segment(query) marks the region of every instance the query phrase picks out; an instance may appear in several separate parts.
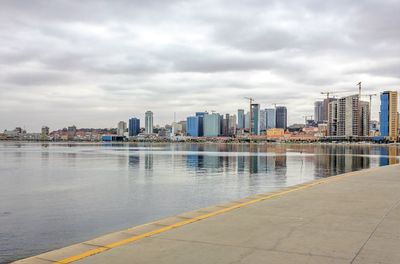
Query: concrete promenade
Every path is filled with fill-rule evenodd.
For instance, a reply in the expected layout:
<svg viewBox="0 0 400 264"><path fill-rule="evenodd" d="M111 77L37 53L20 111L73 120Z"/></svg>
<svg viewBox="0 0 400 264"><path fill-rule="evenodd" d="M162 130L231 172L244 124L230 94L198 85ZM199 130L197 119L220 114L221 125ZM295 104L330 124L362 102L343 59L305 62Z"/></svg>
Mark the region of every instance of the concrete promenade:
<svg viewBox="0 0 400 264"><path fill-rule="evenodd" d="M197 210L112 234L17 262L18 263L78 263L82 264L101 263L153 263L157 264L170 263L212 264L236 263L311 264L340 263L370 264L374 263L393 264L400 264L400 165L395 165L340 175L284 189L274 193L259 195L222 205Z"/></svg>

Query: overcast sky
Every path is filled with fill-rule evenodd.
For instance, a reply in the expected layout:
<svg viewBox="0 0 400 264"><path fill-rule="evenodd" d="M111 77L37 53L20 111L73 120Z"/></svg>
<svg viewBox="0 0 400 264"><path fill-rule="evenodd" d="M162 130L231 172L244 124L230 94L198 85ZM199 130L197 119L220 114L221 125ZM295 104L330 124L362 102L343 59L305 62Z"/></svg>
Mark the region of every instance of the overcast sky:
<svg viewBox="0 0 400 264"><path fill-rule="evenodd" d="M400 0L354 1L332 1L310 0L282 1L253 0L247 1L154 1L105 1L35 1L1 0L0 5L0 130L22 126L31 131L38 131L43 124L55 129L74 124L80 127L116 127L117 122L134 116L143 118L145 110L153 110L155 123L163 125L172 122L175 111L179 121L196 111L215 110L221 113L233 113L248 106L244 96L253 96L263 109L275 103L288 106L289 123L302 122L304 114L313 114L313 102L323 97L321 91L357 91L356 83L362 81L365 93L378 93L384 90L397 90L400 84ZM373 101L373 119L378 117L379 101L377 97Z"/></svg>

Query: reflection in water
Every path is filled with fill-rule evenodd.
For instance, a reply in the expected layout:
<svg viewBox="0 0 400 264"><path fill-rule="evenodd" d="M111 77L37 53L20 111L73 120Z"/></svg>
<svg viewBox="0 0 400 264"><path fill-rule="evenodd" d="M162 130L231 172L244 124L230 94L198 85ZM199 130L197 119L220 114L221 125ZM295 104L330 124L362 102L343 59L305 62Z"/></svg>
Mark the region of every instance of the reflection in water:
<svg viewBox="0 0 400 264"><path fill-rule="evenodd" d="M48 144L10 143L0 143L0 212L11 212L5 216L0 216L0 263L10 261L89 239L110 232L199 208L256 194L267 192L319 178L376 166L394 164L398 162L399 149L395 146L329 145L288 145L270 144L260 145L238 144L148 144L144 143L132 144Z"/></svg>

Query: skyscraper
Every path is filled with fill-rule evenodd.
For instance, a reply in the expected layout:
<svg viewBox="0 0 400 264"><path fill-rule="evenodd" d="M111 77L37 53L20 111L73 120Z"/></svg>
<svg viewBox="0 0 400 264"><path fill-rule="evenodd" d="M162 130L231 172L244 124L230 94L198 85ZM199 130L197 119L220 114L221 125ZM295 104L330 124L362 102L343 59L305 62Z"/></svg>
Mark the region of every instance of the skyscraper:
<svg viewBox="0 0 400 264"><path fill-rule="evenodd" d="M117 131L117 135L122 136L123 136L127 128L127 126L126 122L122 121L120 121L119 123L118 121Z"/></svg>
<svg viewBox="0 0 400 264"><path fill-rule="evenodd" d="M146 111L145 116L145 133L148 134L152 134L153 132L153 125L154 127L153 120L153 112L151 111Z"/></svg>
<svg viewBox="0 0 400 264"><path fill-rule="evenodd" d="M237 127L240 129L246 128L245 127L245 114L243 109L239 109L238 112L238 123Z"/></svg>
<svg viewBox="0 0 400 264"><path fill-rule="evenodd" d="M251 134L255 135L259 135L260 133L260 105L258 104L251 104Z"/></svg>
<svg viewBox="0 0 400 264"><path fill-rule="evenodd" d="M314 121L319 124L324 122L324 102L322 101L316 101L314 104Z"/></svg>
<svg viewBox="0 0 400 264"><path fill-rule="evenodd" d="M329 104L328 109L328 132L330 136L369 136L369 125L370 121L369 110L369 102L359 101L359 95L350 95L352 96L343 97L333 101Z"/></svg>
<svg viewBox="0 0 400 264"><path fill-rule="evenodd" d="M393 141L397 141L398 137L399 115L398 114L398 93L395 91L385 91L380 95L381 100L380 113L380 130L381 136L387 137L388 139Z"/></svg>
<svg viewBox="0 0 400 264"><path fill-rule="evenodd" d="M276 109L276 128L281 128L285 130L286 130L287 126L287 108L283 106L277 106Z"/></svg>
<svg viewBox="0 0 400 264"><path fill-rule="evenodd" d="M203 126L204 119L204 115L207 113L205 112L196 112L196 117L200 118L199 119L199 136L203 136L204 134L204 124Z"/></svg>
<svg viewBox="0 0 400 264"><path fill-rule="evenodd" d="M209 137L215 137L219 136L220 132L220 115L217 113L214 113L210 114L205 114L204 117L203 126L204 124L204 136Z"/></svg>
<svg viewBox="0 0 400 264"><path fill-rule="evenodd" d="M189 116L191 117L187 117L187 136L195 137L199 137L200 135L200 124L199 119L201 119L197 116Z"/></svg>
<svg viewBox="0 0 400 264"><path fill-rule="evenodd" d="M140 120L137 118L133 118L129 119L128 132L129 137L136 136L140 133Z"/></svg>
<svg viewBox="0 0 400 264"><path fill-rule="evenodd" d="M325 123L329 122L328 121L329 104L334 101L336 101L336 99L334 98L326 98L325 100L324 98L323 105L323 122Z"/></svg>
<svg viewBox="0 0 400 264"><path fill-rule="evenodd" d="M244 117L245 122L244 123L244 127L245 129L249 129L250 127L250 112L247 112Z"/></svg>
<svg viewBox="0 0 400 264"><path fill-rule="evenodd" d="M259 117L260 123L260 132L263 131L267 130L266 129L266 110L260 110L260 119Z"/></svg>
<svg viewBox="0 0 400 264"><path fill-rule="evenodd" d="M276 128L276 112L275 108L268 108L270 109L265 109L266 113L266 129L275 128Z"/></svg>

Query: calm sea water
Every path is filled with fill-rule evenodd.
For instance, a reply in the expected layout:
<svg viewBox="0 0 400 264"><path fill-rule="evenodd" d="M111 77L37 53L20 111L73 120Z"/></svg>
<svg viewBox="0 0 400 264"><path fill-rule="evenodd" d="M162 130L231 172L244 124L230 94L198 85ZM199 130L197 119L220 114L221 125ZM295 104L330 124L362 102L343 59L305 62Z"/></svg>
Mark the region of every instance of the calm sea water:
<svg viewBox="0 0 400 264"><path fill-rule="evenodd" d="M319 178L367 168L397 163L400 150L396 146L298 145L236 145L214 144L139 144L121 145L99 144L49 144L0 142L0 263L5 263L86 240L101 235L186 211L236 199L259 193L263 193Z"/></svg>

